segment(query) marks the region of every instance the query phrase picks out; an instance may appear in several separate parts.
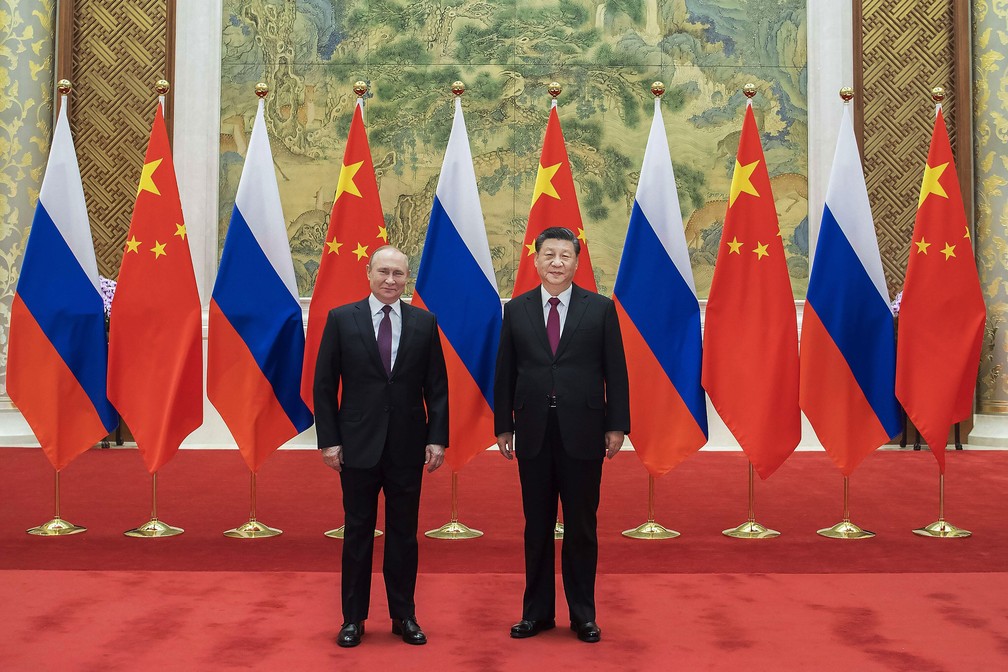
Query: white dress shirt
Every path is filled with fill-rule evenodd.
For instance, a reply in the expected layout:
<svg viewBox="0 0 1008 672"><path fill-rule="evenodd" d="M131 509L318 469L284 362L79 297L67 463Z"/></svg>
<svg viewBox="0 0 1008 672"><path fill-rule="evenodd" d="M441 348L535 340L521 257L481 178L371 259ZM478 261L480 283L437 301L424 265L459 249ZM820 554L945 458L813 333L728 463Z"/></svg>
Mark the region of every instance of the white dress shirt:
<svg viewBox="0 0 1008 672"><path fill-rule="evenodd" d="M560 322L560 332L562 335L572 293L572 285L556 296L560 302L557 306ZM548 292L544 286L540 286L543 309L544 324L548 324L548 318L551 307L548 300L553 296Z"/></svg>
<svg viewBox="0 0 1008 672"><path fill-rule="evenodd" d="M391 351L391 364L394 368L395 363L402 330L401 300L397 300L392 304L390 304L392 309L389 314L391 325L392 338ZM379 300L371 293L368 299L371 311L375 338L377 339L378 331L380 323L384 316L384 311L381 309L386 305Z"/></svg>

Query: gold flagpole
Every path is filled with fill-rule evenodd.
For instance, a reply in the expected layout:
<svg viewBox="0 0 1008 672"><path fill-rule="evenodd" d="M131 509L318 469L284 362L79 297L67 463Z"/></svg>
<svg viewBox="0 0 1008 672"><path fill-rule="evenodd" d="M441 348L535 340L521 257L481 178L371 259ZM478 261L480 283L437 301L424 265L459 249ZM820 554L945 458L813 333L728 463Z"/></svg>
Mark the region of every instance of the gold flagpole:
<svg viewBox="0 0 1008 672"><path fill-rule="evenodd" d="M182 528L175 527L159 520L157 514L157 472L152 473L152 508L151 519L139 527L128 530L123 535L135 538L156 538L176 536L185 532Z"/></svg>
<svg viewBox="0 0 1008 672"><path fill-rule="evenodd" d="M655 479L653 475L649 473L648 517L646 522L634 528L623 531L622 535L630 538L639 539L648 539L652 540L669 539L680 536L679 532L667 528L662 525L655 522Z"/></svg>
<svg viewBox="0 0 1008 672"><path fill-rule="evenodd" d="M362 80L354 81L353 88L353 93L357 96L359 101L362 100L369 90L368 84ZM344 539L345 527L346 526L342 525L338 527L324 532L324 536L335 539ZM366 121L366 109L361 105L362 119ZM377 537L382 535L381 530L375 529L374 536Z"/></svg>
<svg viewBox="0 0 1008 672"><path fill-rule="evenodd" d="M780 532L768 528L755 521L754 508L754 468L751 461L749 465L748 488L748 506L749 508L747 521L734 528L723 530L723 534L728 537L746 539L757 539L774 538L780 536Z"/></svg>
<svg viewBox="0 0 1008 672"><path fill-rule="evenodd" d="M86 531L85 527L78 526L62 519L60 513L60 471L55 469L54 486L55 504L54 517L50 520L43 524L29 529L26 532L31 535L38 536L66 536L81 533Z"/></svg>
<svg viewBox="0 0 1008 672"><path fill-rule="evenodd" d="M256 513L256 473L250 470L250 517L248 522L224 532L223 535L230 538L250 539L275 537L282 534L282 530L271 527L257 520Z"/></svg>
<svg viewBox="0 0 1008 672"><path fill-rule="evenodd" d="M922 528L914 529L914 534L925 537L936 538L963 538L971 536L972 532L958 527L944 520L944 474L940 472L939 479L939 515L938 520Z"/></svg>
<svg viewBox="0 0 1008 672"><path fill-rule="evenodd" d="M851 522L849 510L849 478L844 475L843 482L843 516L842 521L830 527L817 530L817 534L828 538L841 539L864 539L874 537L875 533L861 528L857 525Z"/></svg>
<svg viewBox="0 0 1008 672"><path fill-rule="evenodd" d="M451 478L451 518L449 522L438 528L425 532L425 536L432 538L448 540L477 538L483 535L482 531L471 528L466 525L459 522L458 517L457 495L458 473L453 470Z"/></svg>

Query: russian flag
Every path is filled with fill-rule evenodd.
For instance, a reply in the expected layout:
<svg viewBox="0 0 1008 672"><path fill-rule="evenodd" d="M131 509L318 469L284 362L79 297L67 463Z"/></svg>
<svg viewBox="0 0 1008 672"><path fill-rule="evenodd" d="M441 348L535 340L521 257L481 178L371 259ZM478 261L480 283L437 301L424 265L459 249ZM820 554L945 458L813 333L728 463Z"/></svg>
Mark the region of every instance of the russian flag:
<svg viewBox="0 0 1008 672"><path fill-rule="evenodd" d="M895 394L896 347L894 323L861 163L848 107L845 106L811 272L803 318L800 355L800 404L829 456L847 477L868 454L900 432L900 413Z"/></svg>
<svg viewBox="0 0 1008 672"><path fill-rule="evenodd" d="M302 314L264 116L264 101L260 99L209 308L207 395L230 430L248 466L254 473L278 446L308 428L314 418L299 394L305 343Z"/></svg>
<svg viewBox="0 0 1008 672"><path fill-rule="evenodd" d="M49 156L11 310L6 384L8 395L24 416L54 468L60 470L110 432L118 424L118 417L107 397L107 347L103 301L80 173L66 112L66 99L63 95Z"/></svg>
<svg viewBox="0 0 1008 672"><path fill-rule="evenodd" d="M632 443L640 459L652 475L659 476L669 471L706 443L708 435L705 397L701 384L701 336L700 313L685 238L674 173L660 107L660 99L656 98L654 116L613 294L622 330L629 375L631 402Z"/></svg>
<svg viewBox="0 0 1008 672"><path fill-rule="evenodd" d="M437 187L411 304L429 309L437 315L449 380L451 448L446 451L446 461L455 473L474 456L488 447L493 436L493 384L495 361L502 322L502 310L481 209L469 143L460 99L456 97L453 123Z"/></svg>

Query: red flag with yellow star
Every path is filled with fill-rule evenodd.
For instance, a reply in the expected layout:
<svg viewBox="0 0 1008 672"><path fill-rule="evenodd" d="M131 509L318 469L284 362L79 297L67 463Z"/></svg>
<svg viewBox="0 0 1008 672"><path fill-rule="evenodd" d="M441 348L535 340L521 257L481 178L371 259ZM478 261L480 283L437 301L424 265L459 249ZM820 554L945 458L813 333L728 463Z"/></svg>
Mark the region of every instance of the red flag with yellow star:
<svg viewBox="0 0 1008 672"><path fill-rule="evenodd" d="M943 474L945 469L945 448L952 425L971 415L985 321L985 308L954 161L942 111L939 105L923 178L898 321L897 340L896 395L910 419L933 451Z"/></svg>
<svg viewBox="0 0 1008 672"><path fill-rule="evenodd" d="M595 293L597 289L564 138L554 100L549 117L537 173L527 227L517 271L512 296L517 296L540 285L540 279L534 265L535 239L546 227L563 226L575 232L582 244L573 283Z"/></svg>
<svg viewBox="0 0 1008 672"><path fill-rule="evenodd" d="M173 457L182 441L202 424L203 414L201 309L173 163L161 105L157 107L111 309L109 342L108 397L133 434L148 471L153 474Z"/></svg>
<svg viewBox="0 0 1008 672"><path fill-rule="evenodd" d="M371 253L389 242L362 113L363 100L359 98L352 119L340 172L315 286L310 303L301 385L301 397L313 411L313 384L319 345L329 311L338 306L365 298L370 291L365 269Z"/></svg>
<svg viewBox="0 0 1008 672"><path fill-rule="evenodd" d="M796 312L775 205L759 134L750 104L746 109L717 259L706 309L703 344L702 383L715 408L762 479L770 476L791 454L800 440L799 379L798 341Z"/></svg>

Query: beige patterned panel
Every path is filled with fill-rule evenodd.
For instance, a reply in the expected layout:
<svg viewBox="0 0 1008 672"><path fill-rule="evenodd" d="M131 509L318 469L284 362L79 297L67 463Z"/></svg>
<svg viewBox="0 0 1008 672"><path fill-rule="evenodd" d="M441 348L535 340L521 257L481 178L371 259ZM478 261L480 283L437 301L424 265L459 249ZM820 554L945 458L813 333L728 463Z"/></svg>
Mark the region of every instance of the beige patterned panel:
<svg viewBox="0 0 1008 672"><path fill-rule="evenodd" d="M864 125L863 137L866 178L888 286L892 296L900 291L905 273L919 190L933 125L934 106L930 97L931 87L941 84L948 94L943 107L954 149L956 101L954 95L953 0L862 0Z"/></svg>
<svg viewBox="0 0 1008 672"><path fill-rule="evenodd" d="M1008 346L1003 327L1008 316L1008 234L1004 225L1008 220L1008 96L1008 61L1004 45L1008 43L1008 5L1002 0L973 0L974 40L974 109L976 246L978 269L988 308L987 330L982 353L978 390L978 410L983 413L1008 413L1008 377L1003 376L1008 360Z"/></svg>
<svg viewBox="0 0 1008 672"><path fill-rule="evenodd" d="M117 275L157 99L153 89L154 82L165 76L166 0L76 0L74 13L73 64L75 99L71 119L95 243L99 273L113 278Z"/></svg>
<svg viewBox="0 0 1008 672"><path fill-rule="evenodd" d="M0 386L5 382L8 326L12 299L15 291L28 232L32 223L51 138L53 115L53 64L56 0L0 0ZM4 387L2 400L7 401Z"/></svg>

